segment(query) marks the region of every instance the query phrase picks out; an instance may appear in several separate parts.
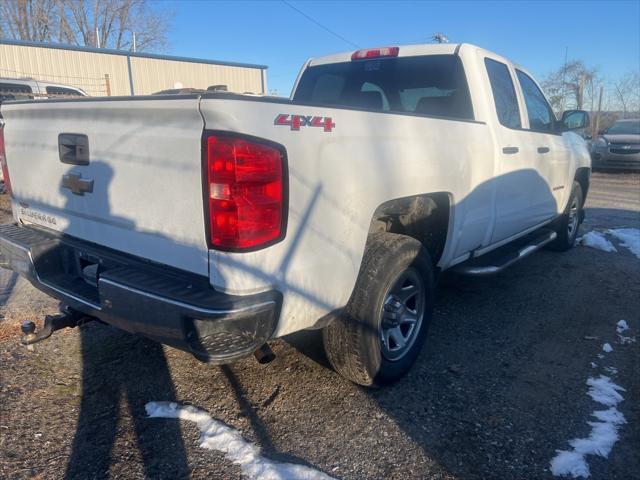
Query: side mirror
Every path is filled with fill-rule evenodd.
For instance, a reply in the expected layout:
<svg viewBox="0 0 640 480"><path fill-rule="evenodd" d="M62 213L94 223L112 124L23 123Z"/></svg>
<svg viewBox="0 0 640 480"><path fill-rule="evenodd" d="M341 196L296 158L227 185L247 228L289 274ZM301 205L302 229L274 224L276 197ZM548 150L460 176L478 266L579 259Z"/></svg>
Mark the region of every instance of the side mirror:
<svg viewBox="0 0 640 480"><path fill-rule="evenodd" d="M607 133L607 130L600 130L599 132L598 130L598 135L603 135Z"/></svg>
<svg viewBox="0 0 640 480"><path fill-rule="evenodd" d="M563 112L561 122L563 131L584 129L588 127L590 123L589 119L589 115L586 111L580 110L570 110Z"/></svg>

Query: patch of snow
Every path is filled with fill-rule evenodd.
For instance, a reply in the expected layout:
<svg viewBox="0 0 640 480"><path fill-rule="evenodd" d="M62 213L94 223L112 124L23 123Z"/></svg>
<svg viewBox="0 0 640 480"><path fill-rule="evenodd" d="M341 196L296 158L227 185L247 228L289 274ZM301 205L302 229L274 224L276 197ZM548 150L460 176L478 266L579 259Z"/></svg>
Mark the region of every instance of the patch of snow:
<svg viewBox="0 0 640 480"><path fill-rule="evenodd" d="M611 242L605 238L604 234L600 232L594 231L590 231L581 237L580 244L586 246L597 249L607 252L617 252L617 250Z"/></svg>
<svg viewBox="0 0 640 480"><path fill-rule="evenodd" d="M623 400L623 398L619 391L625 391L623 388L613 383L609 377L602 375L597 378L589 378L586 383L589 387L588 394L594 401L610 407L616 405Z"/></svg>
<svg viewBox="0 0 640 480"><path fill-rule="evenodd" d="M600 359L603 359L604 357L604 355L603 354L599 354L596 356Z"/></svg>
<svg viewBox="0 0 640 480"><path fill-rule="evenodd" d="M603 422L607 422L611 423L620 424L627 423L622 413L614 407L611 408L606 410L597 411L593 412L593 416L594 416L599 420Z"/></svg>
<svg viewBox="0 0 640 480"><path fill-rule="evenodd" d="M618 337L619 340L621 344L634 343L636 342L636 338L635 337L631 337L625 336L619 334Z"/></svg>
<svg viewBox="0 0 640 480"><path fill-rule="evenodd" d="M591 431L588 437L570 440L571 450L557 450L557 454L551 461L550 466L552 474L556 476L571 476L575 478L581 477L585 478L590 476L590 470L585 458L589 455L596 455L607 458L619 437L618 432L619 427L626 422L624 416L616 407L623 399L620 391L625 392L624 388L612 382L609 377L602 375L597 378L590 378L586 381L589 388L588 393L594 401L610 408L603 410L595 410L592 415L597 421L587 422L591 427Z"/></svg>
<svg viewBox="0 0 640 480"><path fill-rule="evenodd" d="M602 350L607 353L609 353L613 351L613 349L609 343L604 343L606 344L603 344Z"/></svg>
<svg viewBox="0 0 640 480"><path fill-rule="evenodd" d="M592 362L591 363L591 367L593 368L597 368L598 365L596 363Z"/></svg>
<svg viewBox="0 0 640 480"><path fill-rule="evenodd" d="M553 475L558 476L567 476L571 475L574 478L582 477L585 478L590 476L590 470L585 460L585 456L575 451L562 451L558 450L556 456L552 459L550 468Z"/></svg>
<svg viewBox="0 0 640 480"><path fill-rule="evenodd" d="M322 472L306 466L295 464L274 462L262 456L258 446L245 440L239 431L212 417L205 411L189 405L180 405L174 402L164 402L150 402L145 405L145 409L150 418L178 418L196 423L200 430L200 447L224 453L229 460L239 465L244 476L250 479L261 480L286 480L290 479L311 480L329 480L333 478Z"/></svg>
<svg viewBox="0 0 640 480"><path fill-rule="evenodd" d="M607 232L615 237L620 241L622 246L628 249L638 258L640 258L640 229L632 228L622 228L620 229L611 229Z"/></svg>
<svg viewBox="0 0 640 480"><path fill-rule="evenodd" d="M619 320L616 325L617 325L616 330L618 334L622 333L630 328L625 320Z"/></svg>
<svg viewBox="0 0 640 480"><path fill-rule="evenodd" d="M618 372L617 368L610 366L606 367L605 366L605 371L610 374L612 375L616 375Z"/></svg>
<svg viewBox="0 0 640 480"><path fill-rule="evenodd" d="M570 443L575 452L584 456L589 455L596 455L607 458L611 451L615 442L619 439L618 432L618 427L620 423L627 423L621 413L614 407L612 407L613 413L609 414L609 410L602 411L604 418L614 418L614 421L608 421L588 422L592 429L589 436L590 437L572 440ZM602 412L594 412L594 416Z"/></svg>
<svg viewBox="0 0 640 480"><path fill-rule="evenodd" d="M623 332L629 330L629 326L625 320L621 320L617 322L616 329L620 343L624 344L637 342L635 337L627 336L622 335Z"/></svg>

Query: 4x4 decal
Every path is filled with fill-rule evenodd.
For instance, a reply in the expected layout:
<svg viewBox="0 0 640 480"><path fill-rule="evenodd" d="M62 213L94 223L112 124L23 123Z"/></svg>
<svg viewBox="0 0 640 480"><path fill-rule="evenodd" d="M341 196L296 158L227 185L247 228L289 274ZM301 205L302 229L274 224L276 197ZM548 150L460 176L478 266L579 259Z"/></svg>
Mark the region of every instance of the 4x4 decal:
<svg viewBox="0 0 640 480"><path fill-rule="evenodd" d="M279 114L275 119L274 124L281 126L289 126L292 131L300 131L301 127L323 127L324 132L331 132L335 126L331 117L311 116L299 115Z"/></svg>

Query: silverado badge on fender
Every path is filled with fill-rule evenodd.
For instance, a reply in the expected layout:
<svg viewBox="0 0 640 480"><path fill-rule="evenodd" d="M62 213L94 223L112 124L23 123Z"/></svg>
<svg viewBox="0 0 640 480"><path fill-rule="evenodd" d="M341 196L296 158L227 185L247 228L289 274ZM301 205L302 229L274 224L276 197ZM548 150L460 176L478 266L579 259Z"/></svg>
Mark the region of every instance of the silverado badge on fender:
<svg viewBox="0 0 640 480"><path fill-rule="evenodd" d="M281 114L280 114L275 118L274 125L285 126L290 126L291 131L299 131L303 127L309 126L314 127L323 127L325 132L331 132L335 126L331 117L312 116Z"/></svg>

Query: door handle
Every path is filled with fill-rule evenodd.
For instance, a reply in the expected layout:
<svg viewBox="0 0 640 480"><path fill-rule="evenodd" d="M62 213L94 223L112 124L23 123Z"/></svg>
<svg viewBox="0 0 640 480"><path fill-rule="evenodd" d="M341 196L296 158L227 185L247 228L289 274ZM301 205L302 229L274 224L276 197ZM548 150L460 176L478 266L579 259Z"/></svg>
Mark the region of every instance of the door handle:
<svg viewBox="0 0 640 480"><path fill-rule="evenodd" d="M503 151L504 154L515 154L519 152L519 148L517 147L503 147L502 151Z"/></svg>
<svg viewBox="0 0 640 480"><path fill-rule="evenodd" d="M538 153L543 154L549 153L550 149L547 147L538 147L537 150Z"/></svg>

